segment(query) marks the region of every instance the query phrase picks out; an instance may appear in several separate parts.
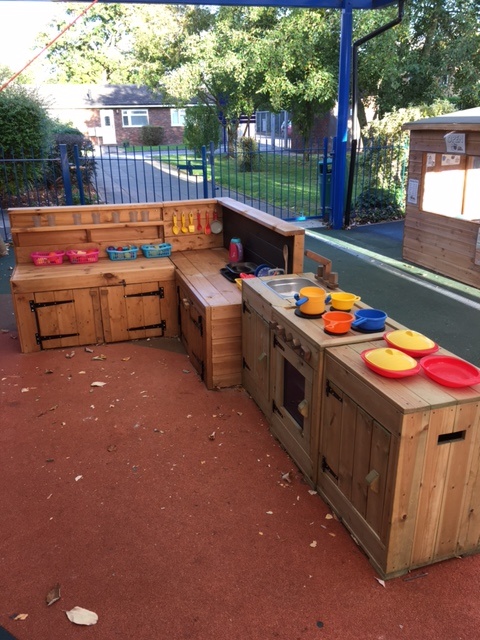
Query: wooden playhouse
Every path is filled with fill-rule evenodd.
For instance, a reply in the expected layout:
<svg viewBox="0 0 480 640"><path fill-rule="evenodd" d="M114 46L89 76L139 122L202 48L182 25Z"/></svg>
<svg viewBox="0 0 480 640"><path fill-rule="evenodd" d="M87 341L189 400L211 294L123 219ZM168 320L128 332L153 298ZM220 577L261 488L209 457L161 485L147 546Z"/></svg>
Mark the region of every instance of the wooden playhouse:
<svg viewBox="0 0 480 640"><path fill-rule="evenodd" d="M480 287L480 107L408 123L403 128L410 130L410 147L403 257L409 261L474 287Z"/></svg>

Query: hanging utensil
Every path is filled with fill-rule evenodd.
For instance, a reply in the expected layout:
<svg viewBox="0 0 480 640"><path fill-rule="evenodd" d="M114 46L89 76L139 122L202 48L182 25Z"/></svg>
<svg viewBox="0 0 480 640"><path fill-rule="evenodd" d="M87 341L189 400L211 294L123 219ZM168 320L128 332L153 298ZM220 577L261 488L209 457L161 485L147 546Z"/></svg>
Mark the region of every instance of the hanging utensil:
<svg viewBox="0 0 480 640"><path fill-rule="evenodd" d="M223 225L221 221L218 220L217 214L215 210L214 209L213 216L213 220L211 225L211 229L212 233L217 234L221 233L223 229Z"/></svg>
<svg viewBox="0 0 480 640"><path fill-rule="evenodd" d="M178 226L177 214L176 216L175 212L172 217L173 224L172 229L173 234L178 235L180 230Z"/></svg>
<svg viewBox="0 0 480 640"><path fill-rule="evenodd" d="M206 235L210 235L211 233L211 229L209 221L209 216L207 211L205 215L206 220L205 227L205 233Z"/></svg>
<svg viewBox="0 0 480 640"><path fill-rule="evenodd" d="M188 217L189 215L189 223L188 230L190 233L194 233L195 232L195 228L193 218L193 213L189 212Z"/></svg>
<svg viewBox="0 0 480 640"><path fill-rule="evenodd" d="M284 273L287 274L288 272L288 260L289 252L288 245L284 244L283 248L284 268Z"/></svg>
<svg viewBox="0 0 480 640"><path fill-rule="evenodd" d="M188 228L186 225L186 220L185 213L182 213L181 216L181 230L184 234L188 233Z"/></svg>
<svg viewBox="0 0 480 640"><path fill-rule="evenodd" d="M201 219L201 215L199 210L197 213L197 230L198 232L202 232L203 228L202 229Z"/></svg>

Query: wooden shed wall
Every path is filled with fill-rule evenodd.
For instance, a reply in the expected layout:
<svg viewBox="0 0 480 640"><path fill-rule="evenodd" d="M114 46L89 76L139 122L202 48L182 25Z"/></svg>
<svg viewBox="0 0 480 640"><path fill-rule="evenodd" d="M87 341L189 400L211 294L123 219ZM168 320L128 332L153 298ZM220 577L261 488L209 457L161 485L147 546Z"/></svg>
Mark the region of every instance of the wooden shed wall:
<svg viewBox="0 0 480 640"><path fill-rule="evenodd" d="M418 195L416 204L407 201L403 249L403 257L409 261L466 284L480 288L480 202L478 202L478 219L472 220L424 211L422 205L426 168L426 153L446 154L444 135L449 131L441 130L412 130L411 134L408 180L418 180ZM480 131L466 131L466 156L480 156ZM469 160L462 156L460 166L468 166ZM451 194L447 193L445 197L450 198Z"/></svg>

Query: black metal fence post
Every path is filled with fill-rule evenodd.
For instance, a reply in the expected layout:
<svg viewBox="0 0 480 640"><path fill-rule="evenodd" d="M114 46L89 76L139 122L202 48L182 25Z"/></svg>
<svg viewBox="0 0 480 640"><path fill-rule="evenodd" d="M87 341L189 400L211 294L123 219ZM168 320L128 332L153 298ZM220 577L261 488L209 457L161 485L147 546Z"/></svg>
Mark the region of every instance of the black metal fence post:
<svg viewBox="0 0 480 640"><path fill-rule="evenodd" d="M73 205L73 198L72 187L70 177L70 171L67 148L67 144L59 144L61 167L62 176L65 194L65 205Z"/></svg>

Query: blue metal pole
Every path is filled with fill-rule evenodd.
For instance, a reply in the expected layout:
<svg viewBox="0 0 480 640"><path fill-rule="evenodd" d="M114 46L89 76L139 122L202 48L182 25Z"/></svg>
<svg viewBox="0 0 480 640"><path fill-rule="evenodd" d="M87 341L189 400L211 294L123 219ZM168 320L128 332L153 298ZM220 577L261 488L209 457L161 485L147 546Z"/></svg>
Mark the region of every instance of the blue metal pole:
<svg viewBox="0 0 480 640"><path fill-rule="evenodd" d="M346 158L347 154L348 130L348 124L350 104L351 49L353 26L353 19L352 9L350 5L342 10L339 67L338 111L337 132L334 150L332 185L332 229L341 229L343 225L343 219L345 196L345 178L347 166Z"/></svg>

